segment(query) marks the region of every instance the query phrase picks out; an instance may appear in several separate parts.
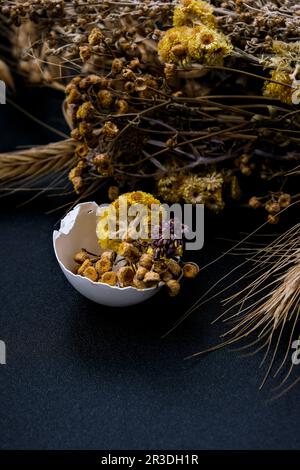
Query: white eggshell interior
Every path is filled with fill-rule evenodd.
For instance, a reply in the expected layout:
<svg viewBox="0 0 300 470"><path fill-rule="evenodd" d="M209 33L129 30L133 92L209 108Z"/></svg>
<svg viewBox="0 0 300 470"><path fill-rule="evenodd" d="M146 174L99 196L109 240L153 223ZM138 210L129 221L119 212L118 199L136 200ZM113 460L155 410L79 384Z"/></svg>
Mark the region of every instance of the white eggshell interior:
<svg viewBox="0 0 300 470"><path fill-rule="evenodd" d="M58 262L65 276L75 289L83 295L93 301L100 304L110 306L127 306L137 304L146 300L156 294L160 289L160 287L141 290L131 287L122 288L117 286L111 286L101 283L92 281L87 278L73 274L75 263L73 259L74 254L84 248L93 253L97 254L101 253L96 234L97 216L101 210L105 205L99 206L94 202L88 202L79 204L67 214L61 222L60 229L53 232L53 242L55 254Z"/></svg>

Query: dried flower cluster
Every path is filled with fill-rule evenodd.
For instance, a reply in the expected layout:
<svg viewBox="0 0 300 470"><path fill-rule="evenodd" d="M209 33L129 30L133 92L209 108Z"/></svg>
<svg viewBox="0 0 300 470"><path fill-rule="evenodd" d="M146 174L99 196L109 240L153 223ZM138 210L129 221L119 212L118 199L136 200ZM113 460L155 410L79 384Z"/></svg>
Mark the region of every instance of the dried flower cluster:
<svg viewBox="0 0 300 470"><path fill-rule="evenodd" d="M252 195L266 203L270 194L289 193L293 201L299 198L292 182L299 157L299 50L300 8L296 0L214 0L210 2L199 0L131 0L115 2L86 0L44 1L10 1L0 0L0 13L3 32L9 35L19 71L33 82L59 88L66 93L64 110L75 146L76 165L72 165L69 177L79 198L85 198L106 182L111 200L124 191L143 188L157 194L163 201L202 202L216 213L233 200L247 201ZM268 213L268 220L274 223L275 218Z"/></svg>

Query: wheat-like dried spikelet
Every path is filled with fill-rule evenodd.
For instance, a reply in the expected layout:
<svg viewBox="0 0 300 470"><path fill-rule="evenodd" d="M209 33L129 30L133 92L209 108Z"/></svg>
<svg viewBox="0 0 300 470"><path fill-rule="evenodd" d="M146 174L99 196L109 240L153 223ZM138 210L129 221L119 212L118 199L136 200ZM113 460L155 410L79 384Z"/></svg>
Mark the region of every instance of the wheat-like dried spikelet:
<svg viewBox="0 0 300 470"><path fill-rule="evenodd" d="M19 188L23 184L34 183L38 178L48 174L53 174L64 171L72 167L74 163L74 152L75 144L72 138L46 145L18 151L0 154L0 187L4 185L18 183Z"/></svg>
<svg viewBox="0 0 300 470"><path fill-rule="evenodd" d="M225 340L213 347L195 354L192 357L246 340L251 341L239 349L243 350L254 347L254 353L265 350L261 366L270 358L264 378L261 384L261 388L271 373L276 378L286 365L288 369L279 386L283 386L289 378L294 367L291 348L293 341L300 338L297 329L300 312L300 222L268 244L260 248L248 248L242 253L249 257L240 265L229 273L250 263L251 267L233 284L236 288L241 281L246 281L246 286L238 290L222 302L227 308L224 313L216 320L222 318L225 323L229 322L233 326L221 336ZM277 364L280 354L282 354L281 362ZM248 280L254 277L253 282ZM221 293L219 291L213 298ZM201 304L197 302L196 308ZM227 290L228 286L222 292Z"/></svg>

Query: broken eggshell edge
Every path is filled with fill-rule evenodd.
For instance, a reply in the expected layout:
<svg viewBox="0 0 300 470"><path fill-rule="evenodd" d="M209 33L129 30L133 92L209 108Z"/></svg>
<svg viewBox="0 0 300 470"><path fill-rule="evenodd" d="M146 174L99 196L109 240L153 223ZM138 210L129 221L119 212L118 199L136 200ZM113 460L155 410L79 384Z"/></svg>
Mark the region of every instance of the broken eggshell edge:
<svg viewBox="0 0 300 470"><path fill-rule="evenodd" d="M76 205L61 221L60 229L53 232L53 244L56 257L62 271L69 282L79 293L91 300L99 304L115 307L123 307L141 303L155 295L161 288L161 286L139 290L133 287L126 287L112 286L99 282L94 282L87 278L74 274L72 271L75 265L73 258L75 253L84 248L93 253L97 254L101 254L101 250L99 246L96 234L97 217L99 216L102 210L106 208L108 204L99 206L94 202L86 202Z"/></svg>

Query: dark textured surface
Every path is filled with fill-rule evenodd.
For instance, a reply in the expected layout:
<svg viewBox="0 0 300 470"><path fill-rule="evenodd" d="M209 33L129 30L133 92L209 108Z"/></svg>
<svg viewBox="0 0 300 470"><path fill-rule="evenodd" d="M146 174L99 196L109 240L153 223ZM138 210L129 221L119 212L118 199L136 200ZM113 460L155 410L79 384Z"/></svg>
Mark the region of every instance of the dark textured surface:
<svg viewBox="0 0 300 470"><path fill-rule="evenodd" d="M259 357L241 358L237 352L222 350L197 360L184 361L184 357L214 343L223 329L222 325L210 326L210 322L222 312L217 301L205 306L165 340L161 336L201 292L230 268L233 259L227 259L203 272L191 290L186 289L178 299L170 300L162 294L143 305L128 309L111 309L98 306L81 297L67 282L60 271L53 254L51 237L52 231L61 213L46 215L46 209L55 203L45 197L31 206L16 208L20 197L13 200L1 199L1 265L0 274L1 292L0 337L7 345L7 365L0 367L0 448L5 449L133 449L283 449L298 449L300 444L299 425L300 408L299 391L297 387L279 400L270 402L270 386L260 393L258 387L262 374L258 369ZM52 135L26 120L9 106L0 106L1 151L23 144L38 144L52 140ZM231 222L224 224L224 218L207 231L205 250L199 254L199 262L203 264L223 248L222 242L214 240L217 235L238 236L238 227L244 231L257 224L233 215ZM30 94L24 93L26 107L37 115L47 115L49 124L60 127L59 97L51 93L43 103L41 90Z"/></svg>

